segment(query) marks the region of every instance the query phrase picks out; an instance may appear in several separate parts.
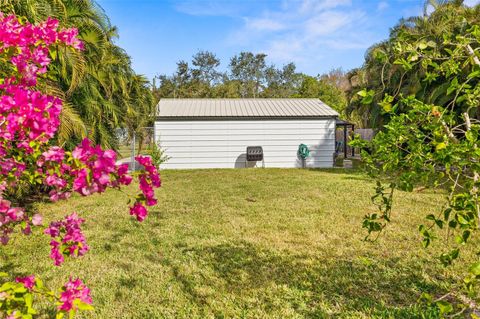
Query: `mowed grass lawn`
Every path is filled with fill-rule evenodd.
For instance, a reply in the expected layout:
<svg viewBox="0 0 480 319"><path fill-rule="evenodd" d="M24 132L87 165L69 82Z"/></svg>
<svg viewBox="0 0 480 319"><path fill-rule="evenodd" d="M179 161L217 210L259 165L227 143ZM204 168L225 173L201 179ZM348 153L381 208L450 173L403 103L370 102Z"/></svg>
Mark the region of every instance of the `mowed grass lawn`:
<svg viewBox="0 0 480 319"><path fill-rule="evenodd" d="M431 192L397 193L393 222L376 243L362 242L366 233L361 227L362 217L375 208L370 201L374 184L362 173L336 170L264 169L241 169L236 170L208 170L162 171L163 187L157 191L160 203L151 209L148 219L139 224L129 216L125 195L115 190L85 198L77 196L66 202L39 205L38 209L51 221L75 210L88 220L84 228L91 250L85 257L68 261L60 268L52 267L47 236L36 233L33 237L15 236L14 243L1 249L2 269L19 275L38 274L52 287L58 287L71 275L81 277L92 289L95 311L82 314L82 318L365 318L377 317L412 318L422 314L422 308L415 305L421 291L442 293L454 279L450 271L444 271L433 256L438 248L422 249L417 227L427 213L436 212L445 194ZM127 190L133 194L136 190L133 186Z"/></svg>

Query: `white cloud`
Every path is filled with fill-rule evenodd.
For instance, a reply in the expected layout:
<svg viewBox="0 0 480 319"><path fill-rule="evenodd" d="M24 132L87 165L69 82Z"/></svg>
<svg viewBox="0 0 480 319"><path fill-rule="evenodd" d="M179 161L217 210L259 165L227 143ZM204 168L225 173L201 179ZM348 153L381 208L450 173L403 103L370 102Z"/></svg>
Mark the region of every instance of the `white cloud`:
<svg viewBox="0 0 480 319"><path fill-rule="evenodd" d="M480 3L480 0L465 0L464 3L464 4L468 6L472 6L476 5Z"/></svg>
<svg viewBox="0 0 480 319"><path fill-rule="evenodd" d="M379 40L378 35L373 26L371 11L367 14L365 6L354 5L351 0L278 0L278 5L272 6L272 1L245 1L181 0L175 4L178 11L192 15L229 16L241 22L241 27L231 32L225 40L225 44L240 51L262 52L268 54L269 60L277 64L295 62L299 68L309 68L313 65L321 65L327 60L333 61L334 57L338 55L348 56L349 52L363 50ZM385 10L389 7L388 0L383 0L373 5L373 13ZM243 7L239 8L239 2Z"/></svg>
<svg viewBox="0 0 480 319"><path fill-rule="evenodd" d="M247 28L250 29L258 31L278 31L284 29L285 27L282 23L277 20L268 18L245 18Z"/></svg>
<svg viewBox="0 0 480 319"><path fill-rule="evenodd" d="M305 13L315 13L320 12L324 10L336 8L342 6L350 6L351 4L351 0L320 0L322 1L314 0L303 0L300 7L300 12Z"/></svg>
<svg viewBox="0 0 480 319"><path fill-rule="evenodd" d="M244 18L244 25L229 36L228 44L236 47L241 46L243 50L251 50L266 53L273 62L279 64L295 61L297 65L307 65L313 63L319 63L323 56L330 55L332 50L339 50L366 49L377 40L367 31L369 23L365 12L352 5L351 0L284 0L281 6L275 10L264 10L251 16ZM363 26L359 31L358 25Z"/></svg>
<svg viewBox="0 0 480 319"><path fill-rule="evenodd" d="M370 47L373 43L367 40L362 40L360 36L360 38L354 39L330 39L323 42L326 45L331 48L340 50L359 49L364 49Z"/></svg>
<svg viewBox="0 0 480 319"><path fill-rule="evenodd" d="M206 0L202 1L188 0L175 1L174 6L176 10L182 13L195 16L235 16L242 13L241 12L245 7L241 3L233 1L220 1Z"/></svg>
<svg viewBox="0 0 480 319"><path fill-rule="evenodd" d="M363 14L356 12L352 12L330 11L325 11L309 19L305 23L305 30L308 37L314 37L331 34L350 24L357 14L359 17Z"/></svg>
<svg viewBox="0 0 480 319"><path fill-rule="evenodd" d="M285 62L290 61L301 62L304 60L303 56L298 54L304 50L304 45L301 40L294 38L290 38L286 39L281 37L281 39L269 41L268 48L265 52L269 58L275 61L280 61Z"/></svg>
<svg viewBox="0 0 480 319"><path fill-rule="evenodd" d="M377 7L377 11L381 12L382 11L386 10L389 6L388 2L386 1L382 1L378 3Z"/></svg>

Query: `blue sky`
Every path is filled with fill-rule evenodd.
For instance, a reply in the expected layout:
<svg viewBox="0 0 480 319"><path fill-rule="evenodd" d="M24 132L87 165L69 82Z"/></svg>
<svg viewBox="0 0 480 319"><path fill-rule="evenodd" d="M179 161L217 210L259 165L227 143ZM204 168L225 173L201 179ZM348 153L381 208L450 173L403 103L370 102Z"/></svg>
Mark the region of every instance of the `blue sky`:
<svg viewBox="0 0 480 319"><path fill-rule="evenodd" d="M242 51L262 52L268 54L267 61L278 66L295 61L298 71L313 75L325 72L337 67L347 70L362 65L365 51L369 46L386 38L390 27L394 26L400 18L420 14L423 9L423 0L241 0L97 0L110 18L112 23L118 27L120 36L116 43L126 50L133 60L133 66L136 72L152 77L159 74L172 74L176 67L176 62L181 59L190 61L192 55L199 50L213 51L221 60L221 70L226 70L230 57ZM480 0L465 0L470 5Z"/></svg>

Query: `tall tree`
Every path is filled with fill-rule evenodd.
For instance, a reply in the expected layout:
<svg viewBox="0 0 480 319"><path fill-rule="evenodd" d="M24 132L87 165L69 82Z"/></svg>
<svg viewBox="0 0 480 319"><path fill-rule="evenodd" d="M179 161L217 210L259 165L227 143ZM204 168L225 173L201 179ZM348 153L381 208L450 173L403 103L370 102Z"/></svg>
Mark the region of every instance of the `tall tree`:
<svg viewBox="0 0 480 319"><path fill-rule="evenodd" d="M325 74L320 75L319 78L335 86L339 89L345 92L349 90L351 87L351 85L347 76L347 73L341 68L334 68L329 72Z"/></svg>
<svg viewBox="0 0 480 319"><path fill-rule="evenodd" d="M300 74L296 72L296 66L293 62L285 65L280 69L277 69L273 64L265 69L265 87L262 93L262 97L285 98L292 97L297 93L302 79Z"/></svg>
<svg viewBox="0 0 480 319"><path fill-rule="evenodd" d="M219 73L216 67L221 63L212 52L201 51L192 57L193 68L189 67L189 63L185 61L179 61L175 72L172 76L158 75L159 84L154 93L157 98L201 98L205 97L214 98L294 98L309 97L321 99L344 115L345 107L345 82L349 83L343 70L334 70L318 78L310 77L297 72L295 63L288 63L279 68L274 65L267 66L265 54L254 54L250 52L243 52L230 58L229 72Z"/></svg>
<svg viewBox="0 0 480 319"><path fill-rule="evenodd" d="M265 74L266 64L265 59L267 55L262 53L254 54L251 52L243 52L231 58L229 66L231 74L231 79L237 80L242 84L241 89L241 97L251 97L255 98L258 97L262 89L263 82L265 78Z"/></svg>
<svg viewBox="0 0 480 319"><path fill-rule="evenodd" d="M322 76L320 76L320 79L307 75L303 75L301 86L300 85L298 96L306 98L318 98L334 109L343 116L345 116L347 101L345 93Z"/></svg>
<svg viewBox="0 0 480 319"><path fill-rule="evenodd" d="M389 120L389 115L382 112L383 94L391 95L394 99L411 94L425 102L446 106L452 103L454 97L448 94L449 84L454 81L453 70L448 77L433 73L426 73L424 66L434 62L423 58L421 51L430 48L440 50L451 46L451 37L463 37L468 25L478 25L480 21L480 9L478 5L471 7L465 6L462 1L430 1L426 3L424 15L401 20L391 31L389 39L373 46L367 51L365 62L363 67L352 72L349 78L358 80L349 93L350 99L349 111L359 113L363 118L368 119L373 127L380 127ZM406 46L417 45L418 54L405 55L402 50ZM366 88L361 97L357 94L362 88ZM363 104L364 99L370 100L374 103ZM470 48L466 47L464 54L467 55ZM478 48L470 47L475 52ZM398 107L402 107L401 103Z"/></svg>
<svg viewBox="0 0 480 319"><path fill-rule="evenodd" d="M192 65L196 68L193 68L192 73L193 78L206 83L211 86L217 82L221 75L217 69L220 65L220 61L213 52L206 51L199 51L194 55L192 61Z"/></svg>
<svg viewBox="0 0 480 319"><path fill-rule="evenodd" d="M423 17L411 18L401 22L393 31L389 40L383 44L375 47L372 53L383 70L376 76L380 78L380 85L373 81L375 74L367 73L366 83L371 86L360 91L361 102L381 108L384 124L371 142L355 141L356 145L369 151L362 153L362 159L369 172L378 179L372 201L378 207L374 212L365 216L362 226L368 230L368 236L382 232L400 210L392 211L395 190L410 191L426 188L437 188L445 194L443 203L433 205L423 223L417 227L424 247L437 246L436 258L445 268L432 275L447 284L441 289L449 292L442 296L430 295L428 290L422 292L422 298L437 309L438 317L477 317L479 296L480 264L478 257L478 236L480 220L479 190L480 186L480 102L480 4L473 7L464 6L462 1L442 1L441 3L433 2L433 11L428 10ZM452 283L442 277L449 273L456 283ZM400 76L392 81L390 75Z"/></svg>

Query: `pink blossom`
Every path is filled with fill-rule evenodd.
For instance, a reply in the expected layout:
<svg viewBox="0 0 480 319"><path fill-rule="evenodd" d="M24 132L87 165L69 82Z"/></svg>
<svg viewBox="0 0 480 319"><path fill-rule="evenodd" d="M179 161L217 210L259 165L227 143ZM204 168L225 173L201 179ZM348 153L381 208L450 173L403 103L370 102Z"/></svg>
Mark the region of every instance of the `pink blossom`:
<svg viewBox="0 0 480 319"><path fill-rule="evenodd" d="M139 221L143 221L146 217L148 213L145 207L140 203L136 202L133 207L130 208L130 215L135 216L136 216L137 220Z"/></svg>
<svg viewBox="0 0 480 319"><path fill-rule="evenodd" d="M118 183L124 185L129 185L131 182L133 178L129 175L128 174L128 165L129 164L125 163L120 165L117 167L118 181Z"/></svg>
<svg viewBox="0 0 480 319"><path fill-rule="evenodd" d="M63 200L67 199L71 196L71 192L65 191L67 192L56 191L58 190L53 190L49 192L50 200L53 202L55 202L59 200Z"/></svg>
<svg viewBox="0 0 480 319"><path fill-rule="evenodd" d="M153 164L151 158L144 156L137 156L135 159L142 165L143 165L146 170L139 175L139 186L145 198L145 202L148 206L152 206L158 203L155 197L154 188L161 186L160 176L157 169Z"/></svg>
<svg viewBox="0 0 480 319"><path fill-rule="evenodd" d="M9 241L10 237L7 235L1 235L0 237L0 241L3 245L7 245Z"/></svg>
<svg viewBox="0 0 480 319"><path fill-rule="evenodd" d="M50 147L47 151L42 154L43 155L45 160L48 161L52 161L59 162L63 160L65 156L65 151L61 148L57 146L52 146L54 147Z"/></svg>
<svg viewBox="0 0 480 319"><path fill-rule="evenodd" d="M43 217L39 214L34 214L32 218L32 223L34 226L38 226L42 225L43 221Z"/></svg>
<svg viewBox="0 0 480 319"><path fill-rule="evenodd" d="M60 303L58 307L59 310L67 312L71 310L76 310L74 303L75 300L79 300L86 304L92 304L92 299L90 295L90 291L88 287L79 279L73 280L70 278L69 282L66 283L62 289L63 290L60 296Z"/></svg>
<svg viewBox="0 0 480 319"><path fill-rule="evenodd" d="M22 283L27 289L32 290L35 284L35 276L33 275L25 277L17 277L15 282Z"/></svg>
<svg viewBox="0 0 480 319"><path fill-rule="evenodd" d="M18 318L17 313L18 312L14 311L4 319L16 319Z"/></svg>
<svg viewBox="0 0 480 319"><path fill-rule="evenodd" d="M60 32L58 35L61 41L75 48L76 49L83 50L84 46L82 42L78 39L78 30L74 28L69 28L71 29L66 29Z"/></svg>
<svg viewBox="0 0 480 319"><path fill-rule="evenodd" d="M50 243L51 248L50 257L53 261L54 259L54 264L55 266L59 266L64 262L64 258L59 248L60 247L60 243L54 240L53 239Z"/></svg>
<svg viewBox="0 0 480 319"><path fill-rule="evenodd" d="M52 174L54 175L47 175L47 177L45 179L45 184L49 186L55 186L58 188L63 188L67 185L67 181L56 174Z"/></svg>
<svg viewBox="0 0 480 319"><path fill-rule="evenodd" d="M7 199L19 185L27 184L31 186L46 188L51 200L55 201L69 198L73 191L85 196L103 192L108 188L118 188L124 185L129 185L132 181L126 164L116 165L116 152L104 149L85 138L71 153L50 144L57 133L59 127L62 102L59 98L41 92L36 88L38 76L47 72L47 68L51 61L49 51L52 46L65 46L76 49L83 49L83 44L78 37L78 31L74 29L59 30L59 21L50 18L37 25L19 19L12 15L6 16L0 12L0 53L7 64L5 70L12 70L12 74L3 77L0 87L0 243L7 244L16 226L26 234L32 233L32 225L37 226L42 225L42 217L36 214L31 217L22 207L16 207ZM60 220L51 223L43 232L51 237L50 246L50 257L58 267L68 256L75 257L83 256L89 249L80 226L85 222L75 212ZM157 204L154 189L161 186L160 177L150 158L141 156L136 159L146 168L139 175L141 193L129 212L142 222L148 214L145 205L150 206ZM89 289L79 280L70 280L63 289L60 299L59 310L66 311L75 310L74 301L79 300L88 304L92 303ZM35 277L16 278L30 290L35 286ZM9 317L16 317L15 312Z"/></svg>
<svg viewBox="0 0 480 319"><path fill-rule="evenodd" d="M27 222L25 226L22 230L23 234L26 235L30 235L31 233L31 227L29 223Z"/></svg>
<svg viewBox="0 0 480 319"><path fill-rule="evenodd" d="M54 238L50 243L51 249L50 258L54 260L54 264L58 266L64 262L64 255L68 256L77 257L83 256L89 249L89 247L83 234L80 227L84 220L78 217L77 213L72 213L64 218L63 220L52 222L44 231L44 233Z"/></svg>

